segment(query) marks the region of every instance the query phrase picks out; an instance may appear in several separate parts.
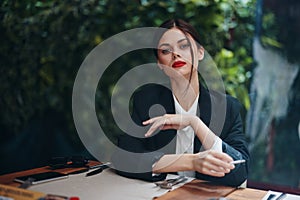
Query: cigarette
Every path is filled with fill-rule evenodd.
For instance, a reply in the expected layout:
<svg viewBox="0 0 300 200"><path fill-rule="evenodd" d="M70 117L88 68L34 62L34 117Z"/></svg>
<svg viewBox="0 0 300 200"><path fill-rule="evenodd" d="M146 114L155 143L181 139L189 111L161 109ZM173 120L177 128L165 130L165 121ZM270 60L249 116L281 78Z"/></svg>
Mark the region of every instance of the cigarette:
<svg viewBox="0 0 300 200"><path fill-rule="evenodd" d="M243 158L242 160L236 160L229 163L231 164L238 164L246 162Z"/></svg>

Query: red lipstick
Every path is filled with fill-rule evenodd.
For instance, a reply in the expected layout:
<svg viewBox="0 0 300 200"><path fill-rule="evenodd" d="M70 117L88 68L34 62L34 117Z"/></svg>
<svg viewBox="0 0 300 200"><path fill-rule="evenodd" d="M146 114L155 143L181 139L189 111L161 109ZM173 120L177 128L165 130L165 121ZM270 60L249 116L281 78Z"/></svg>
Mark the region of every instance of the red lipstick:
<svg viewBox="0 0 300 200"><path fill-rule="evenodd" d="M181 61L177 61L173 63L172 67L174 68L178 68L183 66L187 63L182 61Z"/></svg>

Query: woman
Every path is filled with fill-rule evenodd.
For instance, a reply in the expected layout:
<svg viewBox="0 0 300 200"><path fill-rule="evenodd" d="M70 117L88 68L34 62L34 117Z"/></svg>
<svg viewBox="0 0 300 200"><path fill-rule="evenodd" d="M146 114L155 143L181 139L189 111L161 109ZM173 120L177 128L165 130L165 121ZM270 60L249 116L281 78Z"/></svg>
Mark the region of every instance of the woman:
<svg viewBox="0 0 300 200"><path fill-rule="evenodd" d="M238 186L247 179L249 156L245 140L241 118L239 112L240 106L237 100L229 96L208 90L200 84L197 71L199 61L204 59L204 48L200 45L197 32L191 25L182 20L171 19L163 23L160 27L167 29L159 37L155 54L157 58L158 67L170 78L170 90L161 85L152 84L144 87L134 94L133 101L132 119L139 125L150 126L143 139L126 135L119 138L119 147L125 150L142 154L126 158L128 163L134 163L131 167L147 166L150 171L143 173L129 173L121 170L117 172L124 176L152 181L156 181L165 178L167 173L174 172L181 174L232 186ZM216 122L224 125L221 130L209 128L214 112L221 112L225 105L224 121ZM156 113L155 117L149 117L149 109L156 104L163 106L167 114L161 113ZM233 165L231 161L243 159L247 162ZM118 160L114 166L118 166Z"/></svg>

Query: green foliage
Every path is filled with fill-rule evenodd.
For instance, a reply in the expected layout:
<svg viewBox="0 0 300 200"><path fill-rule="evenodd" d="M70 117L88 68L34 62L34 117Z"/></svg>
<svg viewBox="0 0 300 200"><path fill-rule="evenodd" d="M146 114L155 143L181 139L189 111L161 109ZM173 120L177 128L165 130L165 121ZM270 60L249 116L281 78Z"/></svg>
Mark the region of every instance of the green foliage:
<svg viewBox="0 0 300 200"><path fill-rule="evenodd" d="M300 63L299 50L300 52L300 44L298 41L298 37L300 33L299 23L300 25L299 10L300 5L299 1L293 1L277 0L273 0L272 3L266 1L263 8L262 30L261 35L261 42L267 47L277 51L285 57L291 63Z"/></svg>
<svg viewBox="0 0 300 200"><path fill-rule="evenodd" d="M215 56L215 60L219 67L221 66L220 70L223 78L226 85L226 89L230 95L237 97L245 107L248 110L250 106L250 100L248 96L248 92L247 85L249 84L250 72L247 73L247 68L249 71L252 63L253 63L253 59L247 54L247 50L243 47L239 47L235 53L229 50L223 49Z"/></svg>
<svg viewBox="0 0 300 200"><path fill-rule="evenodd" d="M17 134L35 118L40 118L46 115L48 110L55 110L62 113L69 123L70 134L75 133L71 110L71 99L73 83L78 69L85 57L95 46L111 36L120 32L133 28L158 25L163 21L169 18L183 18L195 26L200 33L203 45L210 54L214 58L224 78L226 88L229 93L239 98L246 108L250 107L247 89L250 75L251 57L251 44L253 32L253 15L254 5L252 1L219 0L198 0L162 1L158 2L153 0L130 1L120 0L87 0L83 1L77 0L72 1L46 0L42 1L28 0L4 0L1 4L0 13L1 19L0 30L1 41L0 54L0 77L1 83L0 87L2 95L0 104L2 113L0 124L6 134L2 135L3 138ZM99 121L104 124L110 130L114 130L112 117L108 109L110 105L109 97L115 81L129 68L138 64L130 59L123 58L122 63L126 63L124 71L118 67L110 69L110 73L103 81L96 96ZM147 55L142 55L140 60L147 59Z"/></svg>

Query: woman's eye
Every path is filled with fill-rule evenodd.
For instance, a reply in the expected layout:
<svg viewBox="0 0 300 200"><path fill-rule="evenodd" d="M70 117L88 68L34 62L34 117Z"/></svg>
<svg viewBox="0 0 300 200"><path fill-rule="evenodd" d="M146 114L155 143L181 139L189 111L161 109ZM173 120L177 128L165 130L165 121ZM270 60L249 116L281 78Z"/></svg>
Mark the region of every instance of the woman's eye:
<svg viewBox="0 0 300 200"><path fill-rule="evenodd" d="M184 44L180 45L180 49L185 49L190 47L191 46L187 43L188 44Z"/></svg>
<svg viewBox="0 0 300 200"><path fill-rule="evenodd" d="M162 54L168 54L172 52L172 50L168 48L169 49L161 49Z"/></svg>

